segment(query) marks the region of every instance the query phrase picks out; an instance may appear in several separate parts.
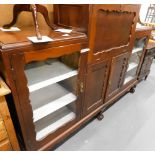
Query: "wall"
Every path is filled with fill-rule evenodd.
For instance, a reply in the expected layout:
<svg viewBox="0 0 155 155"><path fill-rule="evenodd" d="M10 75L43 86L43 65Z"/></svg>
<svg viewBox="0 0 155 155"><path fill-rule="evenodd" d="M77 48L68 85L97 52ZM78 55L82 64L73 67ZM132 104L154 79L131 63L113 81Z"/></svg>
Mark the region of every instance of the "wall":
<svg viewBox="0 0 155 155"><path fill-rule="evenodd" d="M5 24L9 23L12 19L13 13L13 6L15 5L11 4L0 4L0 27ZM22 12L19 16L18 18L17 25L18 26L20 27L25 26L32 26L33 24L33 20L32 13L28 12ZM47 26L44 20L42 15L39 13L38 12L38 16L39 26L41 27L45 27ZM49 17L52 23L52 19L53 5L51 4L45 4L44 7L45 5L48 10L49 16Z"/></svg>
<svg viewBox="0 0 155 155"><path fill-rule="evenodd" d="M12 18L13 4L0 4L0 26L4 25L5 24L10 22ZM33 19L31 13L24 12L20 14L19 19L17 22L17 26L29 26L33 25ZM141 7L140 13L140 17L141 21L144 21L147 11L147 9L150 4L142 4ZM53 18L52 12L53 14L53 4L45 4L43 5L47 7L49 13L49 17L52 23L52 16ZM47 26L43 19L42 15L38 14L39 26L41 27L45 27Z"/></svg>
<svg viewBox="0 0 155 155"><path fill-rule="evenodd" d="M151 5L149 4L145 3L147 4L143 4L141 5L140 16L141 21L144 22L145 20L145 18L147 13L148 7Z"/></svg>

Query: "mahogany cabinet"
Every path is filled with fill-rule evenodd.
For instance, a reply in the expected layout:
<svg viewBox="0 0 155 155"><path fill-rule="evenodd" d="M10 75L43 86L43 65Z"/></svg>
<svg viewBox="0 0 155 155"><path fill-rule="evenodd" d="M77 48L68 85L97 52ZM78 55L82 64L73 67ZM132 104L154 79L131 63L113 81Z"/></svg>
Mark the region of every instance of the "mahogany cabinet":
<svg viewBox="0 0 155 155"><path fill-rule="evenodd" d="M113 102L125 92L132 88L135 83L124 82L128 76L128 68L130 68L130 57L133 50L135 39L135 32L140 6L138 5L65 5L61 4L59 5L54 5L55 24L60 26L73 28L72 32L67 34L50 30L41 30L41 34L51 37L54 40L48 43L32 44L26 37L36 35L32 28L23 28L18 32L0 32L0 71L7 83L11 89L14 102L12 104L15 108L15 113L17 113L15 120L18 124L20 129L19 138L23 144L24 149L29 150L47 150L54 146L82 125L93 117L100 113L99 119L103 119L101 113L106 106ZM139 43L147 41L145 39L141 39ZM80 32L85 32L85 34Z"/></svg>
<svg viewBox="0 0 155 155"><path fill-rule="evenodd" d="M19 125L21 129L21 135L17 135L23 144L23 148L27 150L45 150L50 148L64 137L71 132L71 128L80 120L82 112L82 101L81 101L83 93L82 88L84 71L84 66L86 66L86 58L88 49L85 49L87 42L87 38L85 34L74 32L72 32L66 36L61 32L57 32L50 30L41 30L42 34L51 37L54 41L47 43L34 44L26 38L35 34L32 27L30 28L21 28L21 31L17 32L0 32L0 42L1 40L0 48L1 52L0 59L1 61L0 70L7 83L11 89L15 106L15 114L17 111L17 117L15 121L19 121Z"/></svg>

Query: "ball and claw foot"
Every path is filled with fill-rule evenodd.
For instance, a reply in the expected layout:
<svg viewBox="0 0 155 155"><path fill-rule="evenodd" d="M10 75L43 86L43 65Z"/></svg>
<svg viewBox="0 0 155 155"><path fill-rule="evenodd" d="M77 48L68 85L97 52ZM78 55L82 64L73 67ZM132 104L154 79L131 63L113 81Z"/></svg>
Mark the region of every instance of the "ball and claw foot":
<svg viewBox="0 0 155 155"><path fill-rule="evenodd" d="M135 91L135 87L134 87L130 89L130 93L134 93Z"/></svg>
<svg viewBox="0 0 155 155"><path fill-rule="evenodd" d="M100 122L104 117L103 113L99 113L97 116L97 118Z"/></svg>

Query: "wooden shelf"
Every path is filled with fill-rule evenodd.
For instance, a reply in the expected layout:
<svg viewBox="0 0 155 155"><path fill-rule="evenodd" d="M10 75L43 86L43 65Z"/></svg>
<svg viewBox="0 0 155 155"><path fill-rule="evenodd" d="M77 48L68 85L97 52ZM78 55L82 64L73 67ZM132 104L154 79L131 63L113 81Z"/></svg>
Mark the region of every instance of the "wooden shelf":
<svg viewBox="0 0 155 155"><path fill-rule="evenodd" d="M77 98L74 94L70 92L60 85L56 83L44 88L38 90L34 92L30 93L30 98L32 106L33 112L33 121L35 122L44 117L67 105L75 101Z"/></svg>
<svg viewBox="0 0 155 155"><path fill-rule="evenodd" d="M127 72L137 67L139 65L136 63L133 62L129 63L129 65L127 71Z"/></svg>
<svg viewBox="0 0 155 155"><path fill-rule="evenodd" d="M40 120L35 123L36 133L36 140L38 141L44 138L62 126L71 121L76 117L75 113L70 110L70 109L65 106L65 107L62 108L44 118Z"/></svg>
<svg viewBox="0 0 155 155"><path fill-rule="evenodd" d="M37 90L48 86L55 83L63 80L74 76L77 75L77 70L73 70L73 69L60 62L61 61L48 61L48 63L42 62L36 62L26 67L25 71L26 77L27 75L29 91L32 92Z"/></svg>
<svg viewBox="0 0 155 155"><path fill-rule="evenodd" d="M144 49L141 47L136 47L138 48L133 48L132 53L132 54L135 53L142 51Z"/></svg>

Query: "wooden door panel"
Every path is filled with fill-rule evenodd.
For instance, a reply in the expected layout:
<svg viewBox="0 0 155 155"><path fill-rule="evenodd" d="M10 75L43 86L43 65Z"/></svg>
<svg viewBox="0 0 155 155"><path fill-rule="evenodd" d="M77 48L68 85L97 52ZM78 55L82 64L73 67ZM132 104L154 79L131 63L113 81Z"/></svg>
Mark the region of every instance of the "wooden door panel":
<svg viewBox="0 0 155 155"><path fill-rule="evenodd" d="M98 59L97 55L101 55L102 52L103 56L106 53L113 52L113 50L121 49L125 48L130 50L128 52L132 51L131 50L133 45L133 41L135 32L136 22L138 20L138 16L139 10L140 9L139 5L129 5L125 8L124 5L117 4L119 5L93 5L92 8L92 13L91 15L92 17L90 21L90 26L89 31L90 29L89 41L89 45L90 51L88 57L88 61L91 62L96 60L94 59Z"/></svg>
<svg viewBox="0 0 155 155"><path fill-rule="evenodd" d="M134 15L134 13L130 13L122 12L122 13L114 11L108 11L100 9L100 10L97 11L96 16L96 31L94 41L95 39L94 49L94 53L112 48L119 47L125 45L127 45L130 39L131 28L133 23Z"/></svg>
<svg viewBox="0 0 155 155"><path fill-rule="evenodd" d="M103 100L104 98L105 92L107 81L109 66L109 62L107 61L105 61L100 63L92 65L88 68L86 78L85 93L84 110L84 114L86 114L92 111L97 107L103 104Z"/></svg>
<svg viewBox="0 0 155 155"><path fill-rule="evenodd" d="M122 86L125 75L126 69L127 67L129 54L128 53L124 53L122 54L121 54L112 58L110 75L108 85L106 99L106 101L117 93L118 93L118 92L121 87Z"/></svg>

